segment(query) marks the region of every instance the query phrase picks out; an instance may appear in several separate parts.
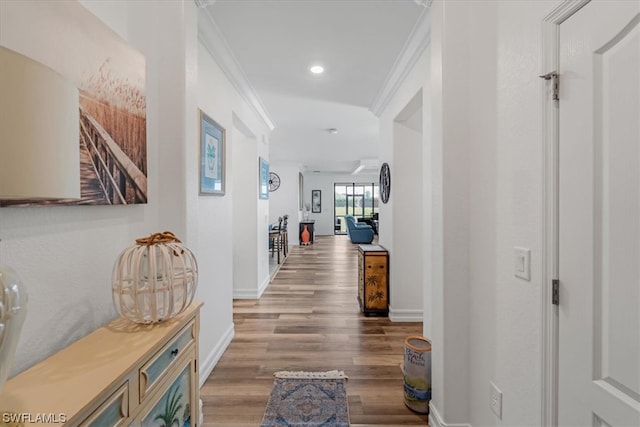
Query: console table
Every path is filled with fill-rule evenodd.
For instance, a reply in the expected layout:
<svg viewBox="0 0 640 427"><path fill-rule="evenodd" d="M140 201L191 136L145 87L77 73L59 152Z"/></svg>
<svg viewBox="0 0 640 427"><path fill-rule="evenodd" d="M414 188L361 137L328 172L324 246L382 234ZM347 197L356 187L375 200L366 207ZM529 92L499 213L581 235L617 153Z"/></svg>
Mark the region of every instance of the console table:
<svg viewBox="0 0 640 427"><path fill-rule="evenodd" d="M172 416L181 426L188 422L193 426L199 426L199 389L198 354L199 310L203 303L193 303L185 312L173 319L154 325L139 325L122 318L118 318L22 373L7 381L0 397L0 425L27 425L34 423L40 425L105 426L156 425L158 415L166 413L167 402L178 401L182 408Z"/></svg>

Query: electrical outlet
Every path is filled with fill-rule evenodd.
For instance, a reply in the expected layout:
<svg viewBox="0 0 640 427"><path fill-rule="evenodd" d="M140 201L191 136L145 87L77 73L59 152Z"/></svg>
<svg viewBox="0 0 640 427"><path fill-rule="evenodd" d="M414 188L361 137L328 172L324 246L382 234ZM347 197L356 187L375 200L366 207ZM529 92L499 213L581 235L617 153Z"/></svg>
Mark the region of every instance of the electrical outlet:
<svg viewBox="0 0 640 427"><path fill-rule="evenodd" d="M500 420L502 416L502 393L493 382L490 382L490 405L491 409L496 415Z"/></svg>

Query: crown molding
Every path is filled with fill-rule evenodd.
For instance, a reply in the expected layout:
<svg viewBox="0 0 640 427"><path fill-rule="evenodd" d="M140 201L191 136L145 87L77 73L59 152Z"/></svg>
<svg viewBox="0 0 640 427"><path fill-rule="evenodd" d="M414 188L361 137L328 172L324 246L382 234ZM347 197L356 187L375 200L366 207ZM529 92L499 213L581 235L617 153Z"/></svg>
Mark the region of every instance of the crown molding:
<svg viewBox="0 0 640 427"><path fill-rule="evenodd" d="M424 4L424 8L406 42L396 60L384 83L379 90L369 109L375 116L379 117L387 106L430 42L431 27L430 22L430 11L430 2Z"/></svg>
<svg viewBox="0 0 640 427"><path fill-rule="evenodd" d="M275 124L245 74L234 55L226 39L215 22L208 8L204 7L199 10L198 15L198 38L216 61L234 87L248 104L272 132L275 127ZM206 2L212 4L212 0L197 0L196 4Z"/></svg>
<svg viewBox="0 0 640 427"><path fill-rule="evenodd" d="M591 0L564 0L562 4L561 4L547 15L542 21L550 23L557 25L559 25L574 14L576 12L587 4Z"/></svg>

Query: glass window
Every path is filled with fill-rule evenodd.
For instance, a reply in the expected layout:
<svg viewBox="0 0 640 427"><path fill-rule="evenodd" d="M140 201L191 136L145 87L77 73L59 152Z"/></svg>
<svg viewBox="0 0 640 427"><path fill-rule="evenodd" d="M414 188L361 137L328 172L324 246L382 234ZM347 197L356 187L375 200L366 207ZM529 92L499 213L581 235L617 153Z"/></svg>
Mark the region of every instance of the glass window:
<svg viewBox="0 0 640 427"><path fill-rule="evenodd" d="M366 184L364 183L334 183L334 232L337 234L346 234L346 225L344 219L344 215L349 214L360 220L370 221L379 211L379 185L375 183Z"/></svg>

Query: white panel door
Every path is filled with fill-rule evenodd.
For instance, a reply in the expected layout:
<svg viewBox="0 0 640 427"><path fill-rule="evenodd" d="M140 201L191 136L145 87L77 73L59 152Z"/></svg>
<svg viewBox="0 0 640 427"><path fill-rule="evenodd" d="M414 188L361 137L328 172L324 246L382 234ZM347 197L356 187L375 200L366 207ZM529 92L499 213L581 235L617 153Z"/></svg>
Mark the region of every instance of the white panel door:
<svg viewBox="0 0 640 427"><path fill-rule="evenodd" d="M560 25L560 52L559 63L560 85L559 192L559 265L560 289L559 324L559 368L558 411L560 426L640 426L640 23L640 2L635 0L595 1L585 6Z"/></svg>

